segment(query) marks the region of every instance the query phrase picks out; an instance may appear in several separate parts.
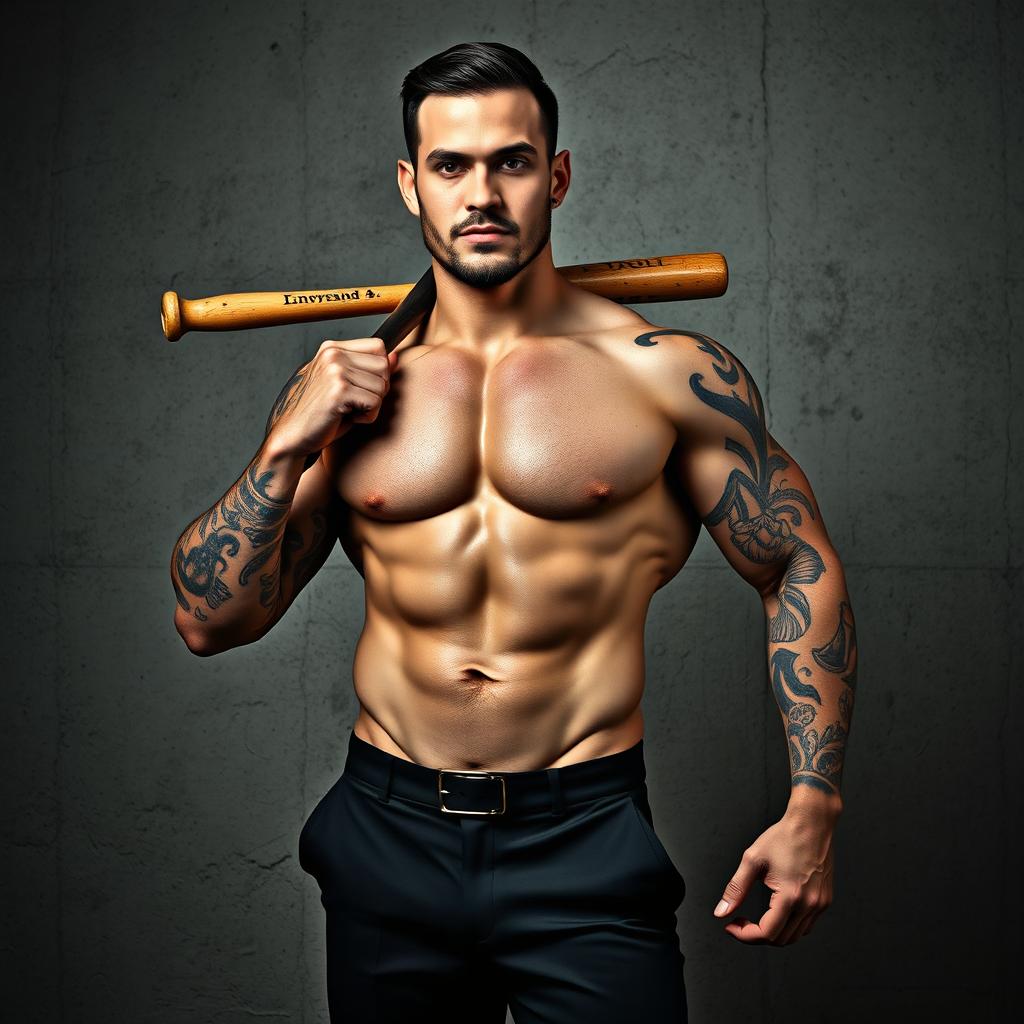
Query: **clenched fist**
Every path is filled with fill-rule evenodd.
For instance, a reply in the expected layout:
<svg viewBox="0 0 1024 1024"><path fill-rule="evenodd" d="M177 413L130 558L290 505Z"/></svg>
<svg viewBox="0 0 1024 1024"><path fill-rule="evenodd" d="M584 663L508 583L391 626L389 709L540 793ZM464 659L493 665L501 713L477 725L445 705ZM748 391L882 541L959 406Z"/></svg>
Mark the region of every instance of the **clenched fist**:
<svg viewBox="0 0 1024 1024"><path fill-rule="evenodd" d="M390 386L390 376L397 364L398 352L387 353L382 339L372 338L323 341L314 357L298 369L284 387L276 400L267 423L267 438L273 437L275 448L301 455L315 456L355 424L375 421Z"/></svg>

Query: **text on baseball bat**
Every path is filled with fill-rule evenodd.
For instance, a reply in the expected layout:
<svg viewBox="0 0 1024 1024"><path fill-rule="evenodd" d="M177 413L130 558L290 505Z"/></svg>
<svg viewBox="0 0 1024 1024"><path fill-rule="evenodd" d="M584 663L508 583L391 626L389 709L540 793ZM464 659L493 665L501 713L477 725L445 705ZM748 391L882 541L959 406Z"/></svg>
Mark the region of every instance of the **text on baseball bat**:
<svg viewBox="0 0 1024 1024"><path fill-rule="evenodd" d="M351 291L341 292L298 294L284 293L284 304L313 304L327 302L337 302L359 300L361 297L359 288ZM377 293L370 289L366 289L362 297L367 299L377 297Z"/></svg>
<svg viewBox="0 0 1024 1024"><path fill-rule="evenodd" d="M661 257L648 258L614 261L585 265L579 268L585 272L591 272L599 270L641 269L647 267L656 267L666 265Z"/></svg>

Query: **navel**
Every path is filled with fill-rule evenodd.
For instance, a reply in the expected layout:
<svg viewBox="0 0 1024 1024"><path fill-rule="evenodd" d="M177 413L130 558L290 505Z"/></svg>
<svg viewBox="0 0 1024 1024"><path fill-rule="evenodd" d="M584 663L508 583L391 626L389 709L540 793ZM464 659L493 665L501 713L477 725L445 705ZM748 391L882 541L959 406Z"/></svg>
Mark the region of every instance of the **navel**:
<svg viewBox="0 0 1024 1024"><path fill-rule="evenodd" d="M465 681L485 681L490 682L497 681L482 670L472 667L466 667L461 670L463 674L462 679Z"/></svg>

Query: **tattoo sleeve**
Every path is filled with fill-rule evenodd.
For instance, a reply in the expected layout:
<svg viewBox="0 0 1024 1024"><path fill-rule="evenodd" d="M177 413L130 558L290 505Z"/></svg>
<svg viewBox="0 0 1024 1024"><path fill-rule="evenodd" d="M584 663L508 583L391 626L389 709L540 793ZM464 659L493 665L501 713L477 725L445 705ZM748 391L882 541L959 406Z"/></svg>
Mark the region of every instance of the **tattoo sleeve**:
<svg viewBox="0 0 1024 1024"><path fill-rule="evenodd" d="M694 344L700 371L689 374L689 390L703 406L723 415L713 419L717 455L701 463L705 474L714 465L721 496L702 520L720 547L730 548L730 561L761 592L765 610L770 686L784 723L792 786L809 786L832 795L839 795L856 688L857 660L856 628L842 565L829 540L808 481L801 470L767 431L762 400L755 382L740 361L710 337L694 332L659 330L639 337L637 344L652 344L654 334L683 334Z"/></svg>
<svg viewBox="0 0 1024 1024"><path fill-rule="evenodd" d="M298 530L288 525L289 513L304 466L302 457L272 453L266 444L272 427L305 386L304 366L296 370L277 397L267 422L264 442L239 479L219 501L190 524L178 538L171 557L170 575L179 611L178 620L187 615L193 633L256 637L273 622L282 595L282 571L294 593L315 569L313 556L301 554L306 546ZM326 533L327 508L312 513L314 552Z"/></svg>
<svg viewBox="0 0 1024 1024"><path fill-rule="evenodd" d="M291 541L287 529L288 514L301 471L301 461L292 456L272 457L262 446L237 482L211 507L186 528L175 545L171 562L171 579L179 609L191 618L205 624L203 630L212 633L237 633L258 634L273 617L280 591L279 576L286 545Z"/></svg>

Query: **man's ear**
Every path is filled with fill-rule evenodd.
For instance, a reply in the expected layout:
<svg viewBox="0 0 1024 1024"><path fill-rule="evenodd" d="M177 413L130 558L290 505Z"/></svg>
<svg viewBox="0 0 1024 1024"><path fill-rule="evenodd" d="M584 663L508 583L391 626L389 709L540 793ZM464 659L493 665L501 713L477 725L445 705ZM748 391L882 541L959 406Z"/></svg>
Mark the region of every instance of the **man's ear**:
<svg viewBox="0 0 1024 1024"><path fill-rule="evenodd" d="M571 166L570 153L568 149L564 149L557 154L552 163L551 178L551 184L550 188L554 206L558 206L564 201L571 179Z"/></svg>
<svg viewBox="0 0 1024 1024"><path fill-rule="evenodd" d="M420 213L418 197L415 190L415 173L413 167L408 161L400 159L397 162L397 176L398 186L406 206L414 216L419 217Z"/></svg>

